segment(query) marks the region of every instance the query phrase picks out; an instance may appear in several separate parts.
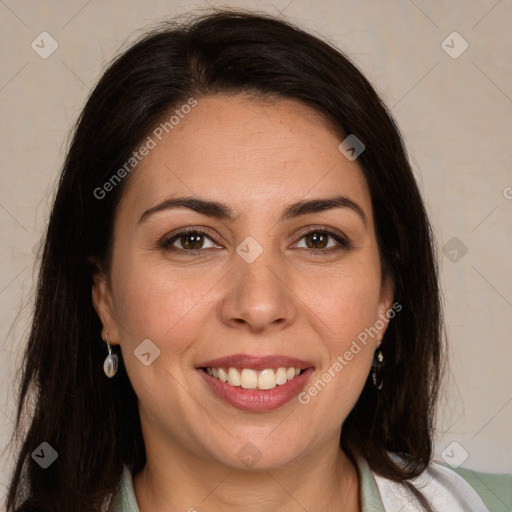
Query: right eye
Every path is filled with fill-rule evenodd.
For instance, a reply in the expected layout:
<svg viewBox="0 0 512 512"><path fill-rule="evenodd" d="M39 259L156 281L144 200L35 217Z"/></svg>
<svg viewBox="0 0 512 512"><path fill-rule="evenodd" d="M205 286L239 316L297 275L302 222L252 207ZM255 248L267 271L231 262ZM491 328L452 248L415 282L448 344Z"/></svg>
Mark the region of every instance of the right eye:
<svg viewBox="0 0 512 512"><path fill-rule="evenodd" d="M191 229L189 228L173 234L173 236L165 238L161 241L160 245L163 250L174 252L173 251L190 253L194 254L199 252L206 248L214 248L215 245L211 237L207 231L195 228ZM210 240L214 244L209 247L203 247L206 239ZM176 243L182 246L180 247L176 247Z"/></svg>

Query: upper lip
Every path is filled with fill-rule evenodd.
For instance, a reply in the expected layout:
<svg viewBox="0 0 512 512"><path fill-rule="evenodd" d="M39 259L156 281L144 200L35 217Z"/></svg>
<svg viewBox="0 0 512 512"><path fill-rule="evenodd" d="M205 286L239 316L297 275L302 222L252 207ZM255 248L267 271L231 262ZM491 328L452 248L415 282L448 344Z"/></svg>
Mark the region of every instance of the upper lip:
<svg viewBox="0 0 512 512"><path fill-rule="evenodd" d="M314 366L311 362L283 355L272 355L262 356L243 354L235 354L228 356L206 361L199 364L197 368L227 368L231 367L238 368L247 368L257 370L262 370L270 368L291 367L305 369Z"/></svg>

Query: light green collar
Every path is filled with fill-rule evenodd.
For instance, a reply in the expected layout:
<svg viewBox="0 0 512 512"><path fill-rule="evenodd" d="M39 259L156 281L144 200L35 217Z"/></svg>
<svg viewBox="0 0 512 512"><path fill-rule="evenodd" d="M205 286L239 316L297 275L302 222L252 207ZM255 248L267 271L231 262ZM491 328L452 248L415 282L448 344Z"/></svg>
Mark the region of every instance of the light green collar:
<svg viewBox="0 0 512 512"><path fill-rule="evenodd" d="M359 456L356 459L356 466L359 472L360 484L360 495L362 507L362 512L385 512L385 511L376 482L367 461L363 457Z"/></svg>

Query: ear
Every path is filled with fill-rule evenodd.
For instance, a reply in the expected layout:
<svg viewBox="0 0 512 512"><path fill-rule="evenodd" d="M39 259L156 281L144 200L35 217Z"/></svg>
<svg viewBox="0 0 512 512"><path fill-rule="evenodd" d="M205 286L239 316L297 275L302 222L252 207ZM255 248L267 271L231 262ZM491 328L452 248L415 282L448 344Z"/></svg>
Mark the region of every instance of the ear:
<svg viewBox="0 0 512 512"><path fill-rule="evenodd" d="M389 276L384 277L382 282L378 307L378 319L375 324L379 325L384 324L382 328L379 329L379 332L375 339L377 343L377 348L381 344L383 337L386 331L390 320L395 314L392 308L393 304L394 290L394 284L392 280ZM392 311L393 315L390 315L390 311Z"/></svg>
<svg viewBox="0 0 512 512"><path fill-rule="evenodd" d="M105 341L108 332L109 344L114 345L119 343L119 330L114 315L111 285L108 277L102 271L98 270L93 274L92 296L92 300L94 308L102 324L102 329L101 336Z"/></svg>

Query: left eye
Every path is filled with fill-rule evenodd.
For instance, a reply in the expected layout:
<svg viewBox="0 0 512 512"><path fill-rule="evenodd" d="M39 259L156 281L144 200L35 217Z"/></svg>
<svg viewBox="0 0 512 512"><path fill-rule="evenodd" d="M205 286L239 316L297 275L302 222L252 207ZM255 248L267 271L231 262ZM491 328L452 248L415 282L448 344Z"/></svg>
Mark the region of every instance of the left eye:
<svg viewBox="0 0 512 512"><path fill-rule="evenodd" d="M300 240L305 240L306 246L300 248L311 249L317 249L324 252L349 247L348 241L336 234L326 230L316 229L302 234ZM330 239L336 242L329 246L328 241Z"/></svg>
<svg viewBox="0 0 512 512"><path fill-rule="evenodd" d="M164 240L162 244L164 249L172 250L176 249L188 252L193 252L205 248L203 245L205 239L209 239L213 244L209 247L214 247L213 240L206 232L199 230L192 230L188 231L182 232L166 240ZM180 243L183 247L181 248L175 246L175 241Z"/></svg>

